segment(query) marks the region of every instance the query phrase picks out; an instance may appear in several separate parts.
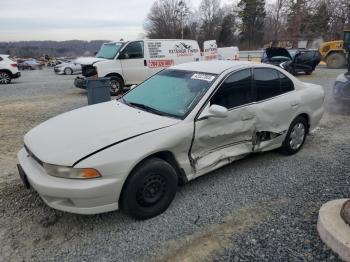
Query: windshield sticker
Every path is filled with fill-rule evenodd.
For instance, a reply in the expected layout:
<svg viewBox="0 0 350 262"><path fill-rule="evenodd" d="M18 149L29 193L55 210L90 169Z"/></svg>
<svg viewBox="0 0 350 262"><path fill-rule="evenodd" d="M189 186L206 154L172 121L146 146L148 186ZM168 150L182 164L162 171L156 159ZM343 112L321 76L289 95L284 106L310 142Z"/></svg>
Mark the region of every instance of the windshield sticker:
<svg viewBox="0 0 350 262"><path fill-rule="evenodd" d="M198 80L203 80L209 82L211 82L215 77L216 76L205 74L200 74L196 73L192 75L191 79Z"/></svg>

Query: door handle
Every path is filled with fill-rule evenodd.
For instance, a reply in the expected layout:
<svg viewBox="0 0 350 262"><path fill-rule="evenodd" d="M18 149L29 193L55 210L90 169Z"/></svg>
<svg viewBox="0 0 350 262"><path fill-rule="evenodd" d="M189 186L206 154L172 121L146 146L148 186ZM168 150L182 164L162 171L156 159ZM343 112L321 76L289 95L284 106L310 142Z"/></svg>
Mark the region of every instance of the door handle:
<svg viewBox="0 0 350 262"><path fill-rule="evenodd" d="M252 114L248 114L241 117L242 122L243 121L246 121L250 120L254 118L254 115Z"/></svg>
<svg viewBox="0 0 350 262"><path fill-rule="evenodd" d="M144 66L147 66L147 60L145 58L144 62Z"/></svg>

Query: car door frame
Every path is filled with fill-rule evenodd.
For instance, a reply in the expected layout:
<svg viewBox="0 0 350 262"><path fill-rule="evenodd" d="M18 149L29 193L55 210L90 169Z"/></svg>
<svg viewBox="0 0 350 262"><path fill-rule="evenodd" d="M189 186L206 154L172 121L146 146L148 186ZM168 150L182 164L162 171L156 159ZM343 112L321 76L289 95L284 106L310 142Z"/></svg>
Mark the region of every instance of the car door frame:
<svg viewBox="0 0 350 262"><path fill-rule="evenodd" d="M295 58L294 65L295 63L295 71L298 72L304 72L313 71L313 66L309 64L307 64L305 59L302 60L302 62L297 63L297 59L302 56L307 54L310 51L306 51L302 50L297 52L301 54ZM316 54L312 55L315 56L315 55Z"/></svg>
<svg viewBox="0 0 350 262"><path fill-rule="evenodd" d="M134 41L128 42L118 54L117 58L120 62L121 69L123 74L123 78L126 85L129 85L138 84L144 81L147 77L147 65L145 55L145 44L143 40L138 40ZM125 53L125 51L129 45L136 42L140 42L142 45L143 53L143 57L141 58L121 58ZM128 71L125 67L125 62L128 61L135 61L136 59L139 60L140 64L139 69L135 70L131 72L126 72ZM129 76L132 75L136 75L132 77Z"/></svg>
<svg viewBox="0 0 350 262"><path fill-rule="evenodd" d="M238 106L228 109L228 112L239 110L243 108L252 107L253 111L256 103L256 94L254 90L253 83L253 68L250 66L245 66L247 67L240 68L226 73L212 91L202 104L201 107L196 114L193 120L194 127L192 141L189 149L188 156L190 160L191 165L194 170L195 174L194 174L193 178L197 177L209 172L240 158L242 158L251 152L247 152L243 154L237 154L239 155L229 157L226 161L222 161L220 163L199 169L196 166L196 162L197 160L193 158L193 147L195 142L196 136L196 124L200 121L205 121L205 118L199 118L208 105L213 97L225 81L232 75L242 70L249 69L251 74L251 86L252 102L242 105ZM253 146L254 134L252 134L252 138L251 143Z"/></svg>

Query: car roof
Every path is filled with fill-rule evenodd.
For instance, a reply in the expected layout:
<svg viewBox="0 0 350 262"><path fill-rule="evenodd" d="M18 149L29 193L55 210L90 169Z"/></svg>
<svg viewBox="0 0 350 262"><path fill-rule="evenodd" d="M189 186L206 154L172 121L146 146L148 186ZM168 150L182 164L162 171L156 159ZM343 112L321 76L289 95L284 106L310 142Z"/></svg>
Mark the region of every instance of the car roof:
<svg viewBox="0 0 350 262"><path fill-rule="evenodd" d="M171 67L171 69L181 70L192 71L210 73L215 74L219 74L225 71L225 70L230 69L246 67L250 65L252 67L257 64L251 62L245 61L240 61L220 60L214 60L210 61L202 61L185 63L177 65Z"/></svg>

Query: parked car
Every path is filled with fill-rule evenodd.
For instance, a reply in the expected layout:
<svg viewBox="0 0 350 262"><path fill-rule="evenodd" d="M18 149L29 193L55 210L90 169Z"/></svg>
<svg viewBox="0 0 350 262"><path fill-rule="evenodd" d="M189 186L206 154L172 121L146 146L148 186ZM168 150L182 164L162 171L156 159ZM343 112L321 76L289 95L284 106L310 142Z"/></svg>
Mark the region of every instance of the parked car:
<svg viewBox="0 0 350 262"><path fill-rule="evenodd" d="M34 59L30 60L26 60L22 62L21 61L18 65L19 70L31 70L42 69L42 67L43 65L36 60Z"/></svg>
<svg viewBox="0 0 350 262"><path fill-rule="evenodd" d="M82 74L85 78L91 71L91 67L94 67L99 77L109 77L111 80L111 94L115 95L123 91L124 87L138 84L163 69L177 64L195 61L199 61L201 58L199 46L196 40L185 40L181 39L177 40L167 39L146 39L142 40L125 42L113 42L103 44L96 57L88 57L78 58L76 61L82 65ZM76 87L86 89L84 78L77 77L74 83Z"/></svg>
<svg viewBox="0 0 350 262"><path fill-rule="evenodd" d="M47 204L53 208L73 213L92 214L115 210L120 208L135 218L146 219L157 215L165 211L175 196L178 184L184 183L252 153L266 151L278 148L287 155L295 154L302 148L307 134L317 126L323 114L324 91L321 86L302 82L280 68L265 64L258 64L247 62L214 60L180 64L164 70L153 76L131 90L120 99L85 107L68 112L44 122L27 133L24 138L24 147L18 153L19 173L25 185L33 187Z"/></svg>
<svg viewBox="0 0 350 262"><path fill-rule="evenodd" d="M338 77L337 77L333 87L333 97L337 100L350 100L350 72L349 72L338 75Z"/></svg>
<svg viewBox="0 0 350 262"><path fill-rule="evenodd" d="M82 69L81 64L77 63L74 61L69 61L65 62L55 66L54 68L54 72L57 74L63 74L68 75L77 74L82 72Z"/></svg>
<svg viewBox="0 0 350 262"><path fill-rule="evenodd" d="M18 70L18 67L17 62L8 55L0 54L0 84L7 84L11 83L12 79L19 78L21 74L20 73Z"/></svg>
<svg viewBox="0 0 350 262"><path fill-rule="evenodd" d="M300 72L303 72L307 74L311 74L319 63L321 59L321 56L318 50L300 49L292 49L288 50L284 48L275 47L271 47L266 49L263 54L261 61L263 63L273 64L274 65L279 66L294 75Z"/></svg>
<svg viewBox="0 0 350 262"><path fill-rule="evenodd" d="M49 60L47 63L48 68L49 67L53 67L62 63L64 62L60 60L56 60L52 59L53 60Z"/></svg>

